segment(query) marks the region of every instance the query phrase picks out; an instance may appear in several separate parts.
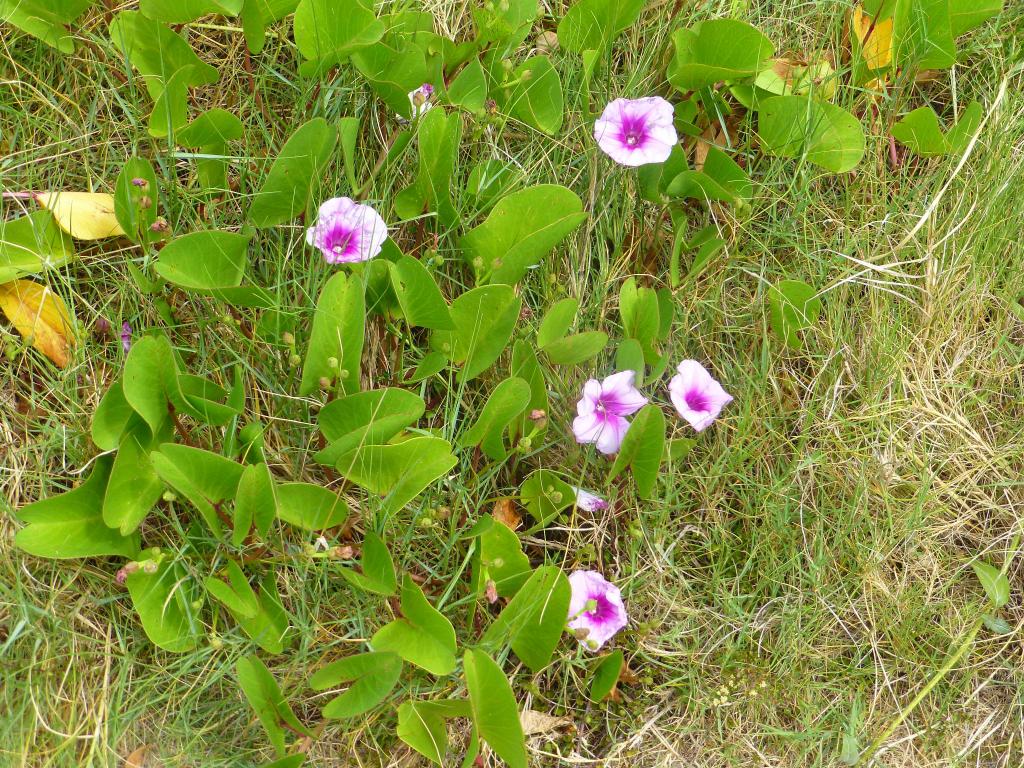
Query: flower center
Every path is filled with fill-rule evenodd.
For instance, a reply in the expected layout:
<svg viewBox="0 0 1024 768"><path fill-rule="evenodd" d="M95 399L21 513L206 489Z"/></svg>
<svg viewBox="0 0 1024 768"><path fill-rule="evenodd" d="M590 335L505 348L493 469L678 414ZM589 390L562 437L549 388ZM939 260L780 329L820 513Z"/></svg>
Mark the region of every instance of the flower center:
<svg viewBox="0 0 1024 768"><path fill-rule="evenodd" d="M355 245L355 231L342 227L336 227L327 234L326 241L327 248L336 255L344 255L350 253L353 249Z"/></svg>
<svg viewBox="0 0 1024 768"><path fill-rule="evenodd" d="M607 621L613 617L615 609L605 595L601 594L597 595L592 595L588 603L588 609L592 606L592 610L586 610L585 615L590 619L598 622Z"/></svg>
<svg viewBox="0 0 1024 768"><path fill-rule="evenodd" d="M709 400L705 393L698 389L690 389L685 396L685 401L687 405L691 410L701 412L709 410L710 405Z"/></svg>
<svg viewBox="0 0 1024 768"><path fill-rule="evenodd" d="M630 131L625 135L626 144L631 147L634 147L639 144L641 137L639 132L635 131Z"/></svg>

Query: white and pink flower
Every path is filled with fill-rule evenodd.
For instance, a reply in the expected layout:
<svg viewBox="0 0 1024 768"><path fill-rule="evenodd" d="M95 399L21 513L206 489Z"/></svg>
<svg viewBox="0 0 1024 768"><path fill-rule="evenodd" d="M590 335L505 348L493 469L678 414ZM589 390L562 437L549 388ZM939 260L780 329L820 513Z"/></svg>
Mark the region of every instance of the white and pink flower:
<svg viewBox="0 0 1024 768"><path fill-rule="evenodd" d="M608 508L608 502L604 499L594 494L580 488L573 487L575 494L575 506L587 512L597 512Z"/></svg>
<svg viewBox="0 0 1024 768"><path fill-rule="evenodd" d="M581 643L591 650L599 649L627 624L628 618L619 588L609 582L599 572L578 570L570 574L568 578L571 590L568 627L576 632Z"/></svg>
<svg viewBox="0 0 1024 768"><path fill-rule="evenodd" d="M317 221L307 231L307 243L319 249L327 262L332 264L361 262L370 260L379 254L387 237L387 225L378 213L371 206L358 203L347 197L338 197L327 200L320 206Z"/></svg>
<svg viewBox="0 0 1024 768"><path fill-rule="evenodd" d="M668 386L671 401L679 413L696 431L700 432L712 424L725 406L733 400L718 381L696 360L683 360L678 367L678 374L672 378Z"/></svg>
<svg viewBox="0 0 1024 768"><path fill-rule="evenodd" d="M674 107L662 97L647 97L638 99L616 99L609 103L594 126L594 137L600 148L616 162L622 165L635 167L648 164L665 162L678 142L678 135L674 126Z"/></svg>
<svg viewBox="0 0 1024 768"><path fill-rule="evenodd" d="M572 428L576 441L582 444L594 443L603 454L617 454L630 424L625 417L632 414L649 402L634 386L635 372L630 370L616 373L600 381L593 379L587 381L583 389L582 397L577 404L577 417L573 420Z"/></svg>

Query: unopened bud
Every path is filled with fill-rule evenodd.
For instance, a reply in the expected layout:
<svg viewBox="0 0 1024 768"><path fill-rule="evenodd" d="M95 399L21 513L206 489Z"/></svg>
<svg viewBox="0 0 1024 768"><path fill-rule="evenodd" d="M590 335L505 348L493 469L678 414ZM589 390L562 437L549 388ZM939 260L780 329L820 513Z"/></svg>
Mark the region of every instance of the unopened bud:
<svg viewBox="0 0 1024 768"><path fill-rule="evenodd" d="M142 565L142 569L144 573L151 575L157 572L159 567L157 562L152 560L148 560Z"/></svg>
<svg viewBox="0 0 1024 768"><path fill-rule="evenodd" d="M142 189L147 189L149 185L148 181L142 178L136 177L131 180L131 184L136 187Z"/></svg>
<svg viewBox="0 0 1024 768"><path fill-rule="evenodd" d="M337 369L339 363L337 357L329 357L327 360L327 366L332 369Z"/></svg>
<svg viewBox="0 0 1024 768"><path fill-rule="evenodd" d="M331 380L327 377L320 377L319 382L321 389L329 389L331 386Z"/></svg>
<svg viewBox="0 0 1024 768"><path fill-rule="evenodd" d="M138 204L140 208L144 210L152 207L152 199L147 195L143 195L139 200Z"/></svg>
<svg viewBox="0 0 1024 768"><path fill-rule="evenodd" d="M534 421L538 421L542 419L546 418L546 411L542 409L534 409L530 411L529 418Z"/></svg>
<svg viewBox="0 0 1024 768"><path fill-rule="evenodd" d="M163 233L169 231L170 227L166 220L161 217L156 220L150 227L150 231L157 233Z"/></svg>
<svg viewBox="0 0 1024 768"><path fill-rule="evenodd" d="M223 641L219 635L209 635L209 644L212 649L217 650L221 649L224 645Z"/></svg>
<svg viewBox="0 0 1024 768"><path fill-rule="evenodd" d="M294 345L295 339L292 333L286 331L282 333L281 338L284 343L288 345Z"/></svg>
<svg viewBox="0 0 1024 768"><path fill-rule="evenodd" d="M162 500L168 503L176 502L177 496L173 492L168 490L162 494Z"/></svg>
<svg viewBox="0 0 1024 768"><path fill-rule="evenodd" d="M289 366L293 368L297 367L301 362L301 358L297 353L292 353L289 357Z"/></svg>
<svg viewBox="0 0 1024 768"><path fill-rule="evenodd" d="M106 335L110 330L111 326L109 321L104 317L100 316L95 323L95 330L98 335Z"/></svg>
<svg viewBox="0 0 1024 768"><path fill-rule="evenodd" d="M350 371L347 369L341 369L339 372L339 378L344 379L348 379L350 375Z"/></svg>

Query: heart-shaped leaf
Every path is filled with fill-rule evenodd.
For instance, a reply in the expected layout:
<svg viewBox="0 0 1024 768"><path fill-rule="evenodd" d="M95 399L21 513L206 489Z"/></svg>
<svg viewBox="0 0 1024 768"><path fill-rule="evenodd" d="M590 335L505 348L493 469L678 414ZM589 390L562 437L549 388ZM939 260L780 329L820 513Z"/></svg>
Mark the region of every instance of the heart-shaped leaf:
<svg viewBox="0 0 1024 768"><path fill-rule="evenodd" d="M372 3L367 0L349 0L343 4L332 0L300 0L294 16L294 34L296 45L307 62L300 67L300 72L305 76L315 76L323 73L355 52L380 40L385 31L385 25L374 15Z"/></svg>
<svg viewBox="0 0 1024 768"><path fill-rule="evenodd" d="M417 422L424 413L425 403L421 397L409 391L395 388L388 388L357 393L330 401L321 410L318 417L318 425L330 445L316 454L315 459L324 464L335 465L341 456L363 445L377 445L386 443L403 429Z"/></svg>
<svg viewBox="0 0 1024 768"><path fill-rule="evenodd" d="M435 330L453 329L454 325L451 319L448 306L433 277L420 261L404 254L397 262L389 263L392 284L406 322L411 326L417 326Z"/></svg>
<svg viewBox="0 0 1024 768"><path fill-rule="evenodd" d="M137 421L138 427L121 439L103 501L103 522L111 528L119 529L123 536L136 530L142 521L159 499L164 489L163 483L152 467L148 447L151 432L143 422ZM145 449L139 440L146 444Z"/></svg>
<svg viewBox="0 0 1024 768"><path fill-rule="evenodd" d="M665 419L661 410L655 405L648 405L640 410L630 425L615 461L609 473L609 480L615 479L628 465L632 471L638 494L641 498L650 498L653 492L664 453L665 431Z"/></svg>
<svg viewBox="0 0 1024 768"><path fill-rule="evenodd" d="M226 500L234 499L244 467L240 464L217 454L189 446L166 443L149 456L153 467L162 480L186 497L200 512L212 531L219 536L221 530L221 522L217 511Z"/></svg>
<svg viewBox="0 0 1024 768"><path fill-rule="evenodd" d="M719 18L701 22L689 28L679 30L673 34L675 56L669 67L668 76L671 84L683 91L694 90L708 86L720 81L732 81L754 76L764 68L762 64L774 54L774 46L766 36L750 24L735 19Z"/></svg>
<svg viewBox="0 0 1024 768"><path fill-rule="evenodd" d="M458 445L463 448L480 446L483 453L493 460L500 461L506 457L507 453L502 437L507 426L525 410L529 402L531 393L529 384L524 380L516 378L509 378L500 383L491 394L480 413L474 425L463 434Z"/></svg>
<svg viewBox="0 0 1024 768"><path fill-rule="evenodd" d="M393 595L397 588L397 580L393 561L385 543L375 532L367 531L362 544L361 573L351 569L345 569L341 571L342 575L350 584L366 591L387 596Z"/></svg>
<svg viewBox="0 0 1024 768"><path fill-rule="evenodd" d="M1010 592L1010 584L1007 576L992 565L976 559L971 564L988 597L994 608L998 609L1003 607L1009 602Z"/></svg>
<svg viewBox="0 0 1024 768"><path fill-rule="evenodd" d="M297 527L314 532L343 525L348 515L348 506L342 498L332 491L321 486L307 483L296 482L278 485L276 492L278 518Z"/></svg>
<svg viewBox="0 0 1024 768"><path fill-rule="evenodd" d="M592 701L599 703L609 696L616 687L623 667L624 659L623 650L617 649L601 658L595 668L591 677L590 696Z"/></svg>
<svg viewBox="0 0 1024 768"><path fill-rule="evenodd" d="M396 654L389 652L369 652L344 658L322 667L310 679L310 685L314 690L321 691L337 687L339 683L351 683L347 690L334 698L323 707L323 717L330 719L345 719L362 715L382 702L394 688L402 672L402 659Z"/></svg>
<svg viewBox="0 0 1024 768"><path fill-rule="evenodd" d="M296 717L287 702L277 683L266 666L255 654L237 659L235 669L239 684L249 703L267 732L278 755L284 755L286 734L284 724L293 730L305 734L311 733Z"/></svg>
<svg viewBox="0 0 1024 768"><path fill-rule="evenodd" d="M455 327L454 331L435 331L431 338L431 346L454 363L463 365L458 378L463 381L469 381L485 371L495 362L507 345L520 312L521 300L509 285L486 285L463 293L451 303L450 315Z"/></svg>
<svg viewBox="0 0 1024 768"><path fill-rule="evenodd" d="M88 478L78 487L67 492L50 496L21 508L16 516L27 525L14 536L14 543L24 551L39 557L63 559L109 556L133 558L139 553L139 538L137 534L123 535L104 524L102 513L103 500L112 464L111 456L99 457Z"/></svg>
<svg viewBox="0 0 1024 768"><path fill-rule="evenodd" d="M437 676L449 675L455 668L456 637L451 623L428 602L421 589L406 575L403 580L401 595L401 606L403 618L395 620L378 630L369 643L375 651L392 651L410 663L420 667Z"/></svg>
<svg viewBox="0 0 1024 768"><path fill-rule="evenodd" d="M821 310L821 301L814 288L801 281L793 280L784 280L770 287L767 296L769 307L769 319L772 331L792 349L801 349L803 342L800 331L811 326L816 322Z"/></svg>
<svg viewBox="0 0 1024 768"><path fill-rule="evenodd" d="M356 277L349 277L338 271L324 286L317 303L309 343L304 361L299 393L305 397L320 388L322 379L331 382L339 378L344 392L350 394L357 391L359 387L361 357L364 342L365 302L362 282Z"/></svg>
<svg viewBox="0 0 1024 768"><path fill-rule="evenodd" d="M445 720L460 717L469 717L471 713L469 702L465 700L449 700L434 701L405 701L398 709L398 723L396 731L399 738L422 755L438 765L442 765L448 749L448 738Z"/></svg>
<svg viewBox="0 0 1024 768"><path fill-rule="evenodd" d="M191 233L174 239L161 250L159 259L154 265L154 269L161 277L182 288L202 291L237 286L241 284L247 262L247 249L252 236L214 230Z"/></svg>
<svg viewBox="0 0 1024 768"><path fill-rule="evenodd" d="M608 48L621 32L636 22L647 0L577 0L558 24L557 31L559 45L564 49L577 53L582 53L589 50L602 51Z"/></svg>
<svg viewBox="0 0 1024 768"><path fill-rule="evenodd" d="M500 200L485 221L466 234L461 240L464 256L471 264L480 283L515 283L525 275L528 268L536 265L586 219L580 198L569 189L558 185L544 184L517 191Z"/></svg>
<svg viewBox="0 0 1024 768"><path fill-rule="evenodd" d="M546 55L536 55L525 60L512 74L512 78L516 85L510 90L505 102L505 107L509 114L529 126L549 135L555 134L561 127L565 112L563 92L560 78L557 71Z"/></svg>
<svg viewBox="0 0 1024 768"><path fill-rule="evenodd" d="M182 653L194 649L203 630L194 608L196 595L195 584L178 562L159 554L157 550L145 550L139 560L148 564L127 575L126 585L147 637L158 647L174 653Z"/></svg>
<svg viewBox="0 0 1024 768"><path fill-rule="evenodd" d="M572 486L567 483L556 473L550 470L540 469L533 472L520 486L520 500L536 521L530 530L531 532L541 529L556 517L562 511L574 503L576 494Z"/></svg>
<svg viewBox="0 0 1024 768"><path fill-rule="evenodd" d="M341 456L337 464L338 471L349 480L382 497L381 502L383 510L390 514L398 511L420 494L425 488L447 472L458 462L451 452L451 446L447 441L432 437L414 437L391 445L363 445Z"/></svg>
<svg viewBox="0 0 1024 768"><path fill-rule="evenodd" d="M473 721L480 735L497 755L511 768L527 768L528 762L523 731L519 717L518 707L510 685L500 667L485 653L475 650L466 650L463 660L464 673L469 694Z"/></svg>
<svg viewBox="0 0 1024 768"><path fill-rule="evenodd" d="M254 524L257 536L265 537L278 513L277 498L277 489L266 463L261 462L244 467L236 492L232 524L232 544L241 547Z"/></svg>
<svg viewBox="0 0 1024 768"><path fill-rule="evenodd" d="M860 161L865 151L865 141L862 127L858 119L841 107L808 97L792 95L770 97L759 102L758 128L761 141L769 152L782 157L803 158L835 173L850 172Z"/></svg>

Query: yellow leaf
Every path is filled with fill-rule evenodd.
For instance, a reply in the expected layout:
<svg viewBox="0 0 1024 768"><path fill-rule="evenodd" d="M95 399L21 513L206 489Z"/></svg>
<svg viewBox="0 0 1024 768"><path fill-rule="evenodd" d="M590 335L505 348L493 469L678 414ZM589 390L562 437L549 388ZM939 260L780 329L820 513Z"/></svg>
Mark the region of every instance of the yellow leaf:
<svg viewBox="0 0 1024 768"><path fill-rule="evenodd" d="M870 16L864 13L862 7L858 6L853 12L853 30L861 47L861 56L866 66L870 70L882 69L889 67L892 61L892 51L893 21L892 17L877 22Z"/></svg>
<svg viewBox="0 0 1024 768"><path fill-rule="evenodd" d="M125 234L116 218L113 195L102 193L67 192L62 191L41 193L36 196L37 203L51 211L60 227L74 238L84 240L93 240Z"/></svg>
<svg viewBox="0 0 1024 768"><path fill-rule="evenodd" d="M0 308L21 335L59 367L64 368L69 362L69 350L75 343L70 317L64 302L46 286L29 280L16 280L0 285Z"/></svg>

